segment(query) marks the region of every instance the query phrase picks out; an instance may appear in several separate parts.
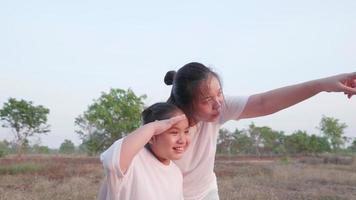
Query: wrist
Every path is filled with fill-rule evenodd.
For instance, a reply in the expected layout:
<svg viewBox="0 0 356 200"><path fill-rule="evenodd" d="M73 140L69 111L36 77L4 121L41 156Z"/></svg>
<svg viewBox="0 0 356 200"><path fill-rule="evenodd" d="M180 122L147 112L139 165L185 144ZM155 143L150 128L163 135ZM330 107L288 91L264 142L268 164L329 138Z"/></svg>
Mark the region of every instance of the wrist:
<svg viewBox="0 0 356 200"><path fill-rule="evenodd" d="M314 93L317 94L321 92L327 91L325 87L325 80L323 79L318 79L316 80L310 81L309 86L310 90Z"/></svg>
<svg viewBox="0 0 356 200"><path fill-rule="evenodd" d="M151 123L148 123L142 126L143 129L145 130L142 132L145 132L143 133L149 137L151 137L155 135L156 128L155 127L155 123L153 122L149 122Z"/></svg>

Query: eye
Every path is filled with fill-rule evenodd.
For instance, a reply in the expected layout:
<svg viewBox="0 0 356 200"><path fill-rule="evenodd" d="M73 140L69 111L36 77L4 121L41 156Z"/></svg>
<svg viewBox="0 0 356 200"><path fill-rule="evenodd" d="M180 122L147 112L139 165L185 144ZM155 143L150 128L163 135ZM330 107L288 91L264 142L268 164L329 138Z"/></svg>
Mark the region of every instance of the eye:
<svg viewBox="0 0 356 200"><path fill-rule="evenodd" d="M178 131L173 131L171 132L170 133L170 134L175 135L179 134L178 133Z"/></svg>
<svg viewBox="0 0 356 200"><path fill-rule="evenodd" d="M205 97L204 102L211 102L212 100L212 98L210 97L206 98Z"/></svg>
<svg viewBox="0 0 356 200"><path fill-rule="evenodd" d="M184 130L186 131L183 133L188 134L190 133L189 130Z"/></svg>

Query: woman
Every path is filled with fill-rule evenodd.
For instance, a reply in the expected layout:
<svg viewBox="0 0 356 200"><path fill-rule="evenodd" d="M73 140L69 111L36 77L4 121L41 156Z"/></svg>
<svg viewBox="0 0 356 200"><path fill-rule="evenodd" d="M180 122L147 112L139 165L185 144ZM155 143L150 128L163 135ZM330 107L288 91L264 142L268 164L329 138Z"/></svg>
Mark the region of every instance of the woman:
<svg viewBox="0 0 356 200"><path fill-rule="evenodd" d="M100 156L104 166L106 177L106 181L102 186L98 199L123 200L139 200L146 199L165 200L169 199L176 200L183 200L183 178L179 168L170 160L175 160L180 159L188 146L190 141L188 121L181 110L172 104L166 103L157 103L142 111L143 125L127 136L117 141Z"/></svg>
<svg viewBox="0 0 356 200"><path fill-rule="evenodd" d="M167 72L164 82L168 85L173 85L168 102L176 105L184 111L190 123L194 125L191 129L191 144L181 159L176 161L177 166L183 171L184 195L185 200L218 199L218 190L216 178L214 171L214 162L219 128L228 120L236 120L247 118L257 117L271 114L291 106L311 97L323 91L330 92L344 92L349 98L356 93L356 73L343 74L289 86L254 95L247 97L236 97L223 95L220 79L217 74L202 64L195 62L184 65L177 72L173 71Z"/></svg>

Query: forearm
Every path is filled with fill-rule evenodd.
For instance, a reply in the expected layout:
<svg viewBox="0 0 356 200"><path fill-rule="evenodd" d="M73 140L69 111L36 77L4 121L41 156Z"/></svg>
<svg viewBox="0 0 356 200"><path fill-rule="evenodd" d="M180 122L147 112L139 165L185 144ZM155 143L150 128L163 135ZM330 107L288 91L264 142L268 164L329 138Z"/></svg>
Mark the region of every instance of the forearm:
<svg viewBox="0 0 356 200"><path fill-rule="evenodd" d="M315 81L310 81L303 83L284 87L273 90L266 92L261 95L261 101L266 114L271 114L281 110L289 107L305 100L323 91L322 87L319 83L319 80L313 80Z"/></svg>
<svg viewBox="0 0 356 200"><path fill-rule="evenodd" d="M306 82L294 85L284 87L268 91L263 93L252 95L249 99L242 115L243 118L257 117L271 114L279 111L289 107L305 100L325 90L320 82L321 79L315 80Z"/></svg>
<svg viewBox="0 0 356 200"><path fill-rule="evenodd" d="M133 132L124 138L122 144L120 156L120 162L119 160L120 167L124 174L130 164L137 153L147 144L154 134L154 128L151 122L137 129Z"/></svg>

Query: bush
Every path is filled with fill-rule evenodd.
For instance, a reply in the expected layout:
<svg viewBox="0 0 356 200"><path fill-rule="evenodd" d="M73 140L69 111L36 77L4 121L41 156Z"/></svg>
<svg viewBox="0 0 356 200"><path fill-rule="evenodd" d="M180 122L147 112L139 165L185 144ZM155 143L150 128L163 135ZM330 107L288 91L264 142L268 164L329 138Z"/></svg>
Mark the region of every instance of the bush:
<svg viewBox="0 0 356 200"><path fill-rule="evenodd" d="M3 150L5 149L0 149L0 158L5 157L7 154L8 153Z"/></svg>
<svg viewBox="0 0 356 200"><path fill-rule="evenodd" d="M5 142L1 142L0 140L0 158L3 157L5 157L8 153L9 155L9 149Z"/></svg>
<svg viewBox="0 0 356 200"><path fill-rule="evenodd" d="M66 139L61 145L59 149L59 153L66 154L71 154L75 152L75 147L73 142L69 140Z"/></svg>

